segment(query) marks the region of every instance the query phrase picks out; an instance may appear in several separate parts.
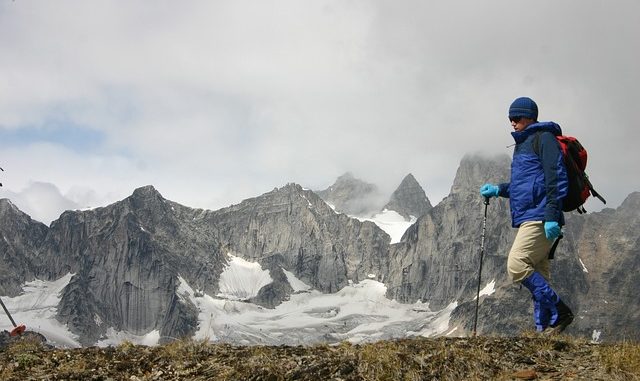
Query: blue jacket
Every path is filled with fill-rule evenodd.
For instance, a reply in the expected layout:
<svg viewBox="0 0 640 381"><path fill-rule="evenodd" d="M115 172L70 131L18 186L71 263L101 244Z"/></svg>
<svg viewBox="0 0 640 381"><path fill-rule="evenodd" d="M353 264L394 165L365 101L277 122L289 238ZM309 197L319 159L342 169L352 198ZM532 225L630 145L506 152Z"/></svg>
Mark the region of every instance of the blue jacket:
<svg viewBox="0 0 640 381"><path fill-rule="evenodd" d="M566 196L568 189L568 182L566 170L560 148L555 136L562 134L560 126L553 122L538 122L528 126L525 130L511 132L516 142L511 167L511 182L499 184L499 196L510 198L510 205L513 227L519 227L523 222L532 221L556 221L561 225L565 224L562 209L562 199ZM538 139L538 154L534 150L533 141ZM539 131L543 133L535 134Z"/></svg>

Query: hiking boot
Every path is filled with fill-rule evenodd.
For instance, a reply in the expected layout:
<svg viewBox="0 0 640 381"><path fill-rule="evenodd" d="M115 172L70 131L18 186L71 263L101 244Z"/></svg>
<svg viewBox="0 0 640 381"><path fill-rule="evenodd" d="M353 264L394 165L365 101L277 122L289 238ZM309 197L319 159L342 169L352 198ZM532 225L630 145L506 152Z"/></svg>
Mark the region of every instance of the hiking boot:
<svg viewBox="0 0 640 381"><path fill-rule="evenodd" d="M572 312L568 306L561 300L559 300L555 307L556 307L558 314L556 321L550 325L548 329L544 331L544 335L555 335L560 333L564 331L569 324L574 320L574 316Z"/></svg>

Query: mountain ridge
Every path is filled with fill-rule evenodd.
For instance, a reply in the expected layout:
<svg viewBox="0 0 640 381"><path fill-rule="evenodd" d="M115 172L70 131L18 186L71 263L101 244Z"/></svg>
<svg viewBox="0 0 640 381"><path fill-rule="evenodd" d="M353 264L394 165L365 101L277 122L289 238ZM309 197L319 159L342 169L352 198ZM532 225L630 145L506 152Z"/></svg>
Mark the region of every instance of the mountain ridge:
<svg viewBox="0 0 640 381"><path fill-rule="evenodd" d="M53 280L72 274L61 294L55 318L78 336L81 345L92 345L104 338L110 330L141 335L156 331L159 338L190 337L202 330L202 297L216 297L221 274L229 265L229 253L261 266L273 280L246 303L273 310L296 294L290 282L290 276L328 295L369 279L383 283L387 298L410 304L424 302L434 309L452 308L448 331L463 335L470 330L478 273L478 243L484 205L477 192L483 181L501 182L509 177L509 161L507 156L489 158L469 154L462 159L449 195L417 219L398 243L391 243L390 236L372 222L355 219L333 210L318 194L293 183L216 211L190 208L166 199L152 186L137 188L129 197L104 207L83 211L66 211L48 227L31 219L8 201L0 201L0 230L4 239L0 246L21 272L0 270L0 291L5 295L17 295L24 283L34 279ZM554 286L573 309L581 313L568 332L590 338L597 330L602 338L637 337L637 307L640 303L632 287L640 281L635 273L624 270L638 266L640 220L635 208L640 201L640 192L633 192L620 207L586 215L567 214L566 237L558 250L554 267ZM489 206L482 286L495 281L495 292L481 298L479 332L513 334L530 324L530 303L527 296L508 281L505 268L506 256L515 232L511 227L507 200L494 198ZM310 311L311 315L332 319L340 310ZM183 281L196 291L191 299L180 294ZM351 325L355 321L342 318L338 321ZM337 341L345 336L327 333Z"/></svg>

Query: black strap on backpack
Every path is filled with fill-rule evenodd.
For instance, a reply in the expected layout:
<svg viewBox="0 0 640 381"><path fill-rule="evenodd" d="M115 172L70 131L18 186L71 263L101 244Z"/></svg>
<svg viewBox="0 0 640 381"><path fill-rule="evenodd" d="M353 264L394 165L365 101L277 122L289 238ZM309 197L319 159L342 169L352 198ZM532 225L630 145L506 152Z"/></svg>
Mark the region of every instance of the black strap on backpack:
<svg viewBox="0 0 640 381"><path fill-rule="evenodd" d="M548 259L554 259L555 252L560 241L563 237L562 233L558 238L556 238L550 250L548 255Z"/></svg>

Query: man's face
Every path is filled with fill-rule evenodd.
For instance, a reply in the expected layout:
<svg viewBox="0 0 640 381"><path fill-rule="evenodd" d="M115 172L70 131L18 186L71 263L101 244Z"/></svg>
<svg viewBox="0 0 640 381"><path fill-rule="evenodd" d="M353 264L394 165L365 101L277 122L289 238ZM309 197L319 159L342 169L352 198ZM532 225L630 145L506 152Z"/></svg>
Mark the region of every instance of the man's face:
<svg viewBox="0 0 640 381"><path fill-rule="evenodd" d="M521 117L512 117L511 119L510 117L511 124L515 131L519 132L522 131L531 124L534 123L534 120L529 118Z"/></svg>

